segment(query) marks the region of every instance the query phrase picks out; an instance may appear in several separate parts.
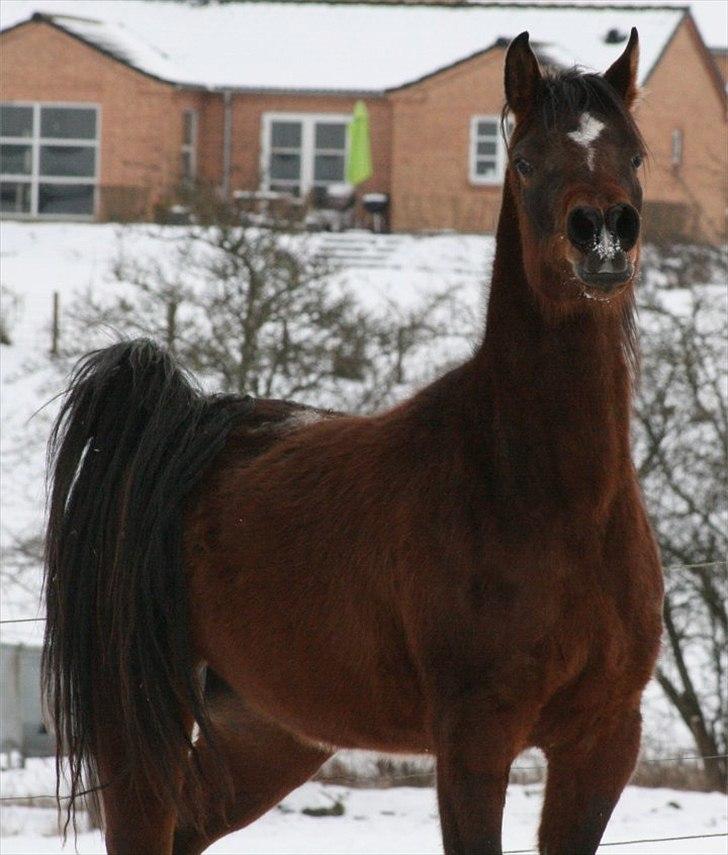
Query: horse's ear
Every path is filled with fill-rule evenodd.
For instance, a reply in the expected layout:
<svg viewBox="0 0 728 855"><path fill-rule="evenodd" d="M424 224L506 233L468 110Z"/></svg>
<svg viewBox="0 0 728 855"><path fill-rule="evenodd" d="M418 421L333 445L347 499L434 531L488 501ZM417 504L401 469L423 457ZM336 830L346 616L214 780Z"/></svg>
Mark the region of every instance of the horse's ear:
<svg viewBox="0 0 728 855"><path fill-rule="evenodd" d="M639 43L637 29L633 27L627 44L622 54L604 74L604 78L611 84L626 104L627 108L631 108L638 93L637 74L639 59Z"/></svg>
<svg viewBox="0 0 728 855"><path fill-rule="evenodd" d="M523 32L512 41L508 49L505 62L505 94L508 105L518 119L522 118L533 105L541 78L541 71L537 60L529 44L529 32Z"/></svg>

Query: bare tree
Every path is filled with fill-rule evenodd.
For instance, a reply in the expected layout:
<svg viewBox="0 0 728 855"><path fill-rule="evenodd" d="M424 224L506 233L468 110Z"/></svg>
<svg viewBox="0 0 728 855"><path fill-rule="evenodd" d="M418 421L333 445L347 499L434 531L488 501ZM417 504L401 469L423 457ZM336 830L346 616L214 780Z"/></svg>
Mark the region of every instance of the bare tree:
<svg viewBox="0 0 728 855"><path fill-rule="evenodd" d="M462 349L473 321L453 288L447 287L412 308L403 308L393 302L378 311L365 308L342 283L329 261L318 253L315 238L287 228L245 228L225 216L210 224L155 230L149 253L137 257L122 247L113 272L122 292L111 300L87 294L66 312L64 339L67 356L84 349L105 330L121 336L144 335L163 342L217 391L265 397L296 398L311 404L357 411L375 409L392 400L403 385L436 366L431 353L447 351L457 339Z"/></svg>
<svg viewBox="0 0 728 855"><path fill-rule="evenodd" d="M641 312L643 331L642 379L636 401L637 451L640 476L666 568L665 631L664 654L655 675L666 696L686 724L704 761L707 785L712 789L725 790L728 704L726 693L728 618L726 610L726 556L728 552L728 524L726 504L726 474L728 470L728 332L724 296L713 286L695 286L688 290L667 288L691 266L690 253L673 252L657 270L648 268ZM719 272L702 258L704 277L721 282Z"/></svg>

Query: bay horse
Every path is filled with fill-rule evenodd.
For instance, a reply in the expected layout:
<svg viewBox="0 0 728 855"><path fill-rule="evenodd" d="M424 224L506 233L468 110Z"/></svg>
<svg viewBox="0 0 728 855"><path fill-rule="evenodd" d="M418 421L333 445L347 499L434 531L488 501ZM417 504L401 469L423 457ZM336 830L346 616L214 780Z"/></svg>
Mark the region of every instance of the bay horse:
<svg viewBox="0 0 728 855"><path fill-rule="evenodd" d="M446 855L494 855L501 852L501 823L510 764L526 746L540 747L549 764L538 846L544 855L594 854L610 815L633 769L640 741L640 698L655 662L661 631L662 578L659 560L630 455L629 428L635 354L634 289L639 263L642 140L630 112L637 92L638 38L634 29L624 52L603 75L541 69L524 32L508 48L505 65L506 110L514 117L484 338L472 358L393 409L367 418L327 414L291 402L203 396L165 352L149 341L122 342L88 355L77 368L51 439L53 476L47 536L45 679L60 746L70 765L74 798L87 788L100 795L109 853L199 853L214 840L253 821L308 778L340 747L436 756L439 811Z"/></svg>

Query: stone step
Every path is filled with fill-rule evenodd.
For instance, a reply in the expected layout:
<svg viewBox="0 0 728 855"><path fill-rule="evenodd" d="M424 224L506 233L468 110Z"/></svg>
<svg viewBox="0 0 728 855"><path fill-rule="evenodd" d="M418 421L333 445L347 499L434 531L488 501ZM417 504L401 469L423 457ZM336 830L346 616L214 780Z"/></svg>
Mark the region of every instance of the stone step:
<svg viewBox="0 0 728 855"><path fill-rule="evenodd" d="M332 235L326 235L321 238L317 253L320 258L328 259L337 264L348 267L371 268L383 268L388 266L388 262L400 241L397 236L377 236L358 233L343 233Z"/></svg>

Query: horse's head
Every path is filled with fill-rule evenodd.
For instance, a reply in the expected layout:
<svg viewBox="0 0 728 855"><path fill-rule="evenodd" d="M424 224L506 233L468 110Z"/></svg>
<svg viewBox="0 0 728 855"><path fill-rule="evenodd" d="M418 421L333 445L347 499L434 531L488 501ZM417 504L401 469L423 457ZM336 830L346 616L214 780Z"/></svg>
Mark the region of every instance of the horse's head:
<svg viewBox="0 0 728 855"><path fill-rule="evenodd" d="M602 75L567 72L542 72L528 42L528 33L523 33L510 44L505 65L506 110L514 116L515 124L509 145L508 181L516 202L526 274L532 288L546 302L566 309L584 297L600 300L616 300L629 293L638 268L641 196L638 171L644 155L644 144L630 112L637 90L638 39L635 28L621 57Z"/></svg>

